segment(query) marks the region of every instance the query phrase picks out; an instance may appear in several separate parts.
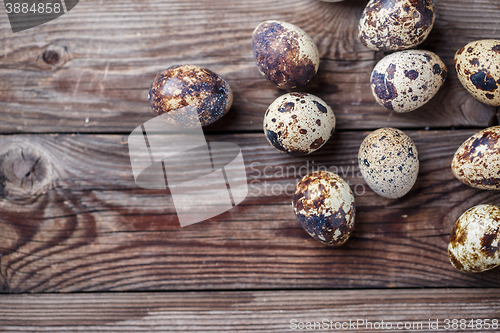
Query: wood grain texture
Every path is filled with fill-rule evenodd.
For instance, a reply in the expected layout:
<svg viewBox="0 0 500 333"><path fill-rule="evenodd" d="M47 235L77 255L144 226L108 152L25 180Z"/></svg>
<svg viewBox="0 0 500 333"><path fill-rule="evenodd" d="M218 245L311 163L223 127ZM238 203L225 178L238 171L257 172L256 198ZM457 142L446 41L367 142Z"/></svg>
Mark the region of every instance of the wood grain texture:
<svg viewBox="0 0 500 333"><path fill-rule="evenodd" d="M417 183L407 196L393 201L379 197L366 187L357 167L357 150L367 132L339 132L319 151L307 157L290 157L275 151L261 134L208 135L209 141L231 141L242 147L250 189L248 198L234 209L202 223L180 229L169 192L165 190L147 190L138 188L133 181L125 135L17 135L0 137L0 169L3 182L0 201L0 284L3 291L12 293L89 291L262 289L331 288L474 287L500 287L499 269L476 275L457 272L449 263L446 251L450 232L457 218L467 209L476 204L485 203L500 205L499 193L469 188L454 178L450 168L451 159L457 147L475 131L407 131L419 150L421 166ZM342 175L356 193L357 227L348 243L342 248L327 248L313 240L298 225L291 207L291 195L300 176L323 166Z"/></svg>
<svg viewBox="0 0 500 333"><path fill-rule="evenodd" d="M85 132L90 133L126 133L154 116L147 102L147 92L155 75L170 65L189 63L208 67L228 80L235 94L234 105L228 115L208 129L215 131L246 131L261 130L262 116L267 107L275 98L284 93L271 85L259 74L252 57L251 36L253 30L261 21L272 18L291 22L305 29L318 44L322 60L319 73L303 90L318 95L335 109L339 130L372 129L389 125L402 128L445 127L460 126L485 127L495 110L479 103L462 88L453 69L453 55L458 48L475 39L486 38L500 38L499 6L495 0L436 0L437 21L429 39L421 47L438 53L449 67L450 77L435 98L421 109L409 114L393 113L376 104L369 87L369 79L372 68L385 54L368 51L357 38L357 23L367 0L353 0L336 3L325 3L317 0L195 1L172 0L167 2L121 0L109 2L90 0L82 2L65 16L31 30L12 34L6 15L0 15L0 132L59 133Z"/></svg>
<svg viewBox="0 0 500 333"><path fill-rule="evenodd" d="M394 332L399 323L416 328L404 331L419 332L437 332L429 327L429 320L443 331L478 332L493 332L498 330L471 329L445 330L446 319L468 319L467 324L472 319L499 319L500 289L449 289L444 290L415 290L293 291L235 292L132 293L80 294L13 295L2 296L0 304L0 331L5 332L145 332L283 332L306 331L292 328L293 324L326 321L333 329L314 330L333 332L335 323L365 321L357 327L336 331L377 332ZM383 319L385 327L393 324L393 330L376 328Z"/></svg>
<svg viewBox="0 0 500 333"><path fill-rule="evenodd" d="M445 319L500 319L500 268L476 275L459 272L450 265L446 251L450 232L458 216L473 205L485 203L500 205L499 193L468 188L454 178L449 167L454 152L461 143L479 129L499 121L494 109L480 104L462 88L453 69L454 51L474 39L500 38L500 6L496 0L435 0L437 19L432 33L421 47L438 53L449 68L449 77L435 98L422 108L410 114L396 114L376 105L368 84L372 68L385 54L366 49L357 38L357 22L368 0L348 0L335 4L315 0L189 1L116 0L111 1L84 0L68 14L34 29L14 34L0 5L0 134L0 193L0 332L157 332L290 332L290 321L345 321L361 318L368 321L419 322L438 321L443 329ZM148 87L158 72L174 64L193 64L210 68L228 80L235 94L234 106L222 120L206 128L208 141L232 141L242 147L250 190L247 199L236 208L204 222L181 229L169 190L147 190L137 187L132 176L126 134L154 116L147 100ZM320 72L303 90L318 95L335 109L338 131L325 147L308 157L288 157L272 149L261 132L263 115L268 105L285 91L276 89L259 74L252 55L251 36L254 27L267 18L285 20L304 28L317 43L321 56ZM324 167L346 178L356 195L357 226L350 240L342 248L327 248L310 238L295 220L290 197L302 174ZM368 130L388 126L404 128L419 148L421 167L417 183L407 196L394 201L374 195L361 178L357 164L357 150Z"/></svg>

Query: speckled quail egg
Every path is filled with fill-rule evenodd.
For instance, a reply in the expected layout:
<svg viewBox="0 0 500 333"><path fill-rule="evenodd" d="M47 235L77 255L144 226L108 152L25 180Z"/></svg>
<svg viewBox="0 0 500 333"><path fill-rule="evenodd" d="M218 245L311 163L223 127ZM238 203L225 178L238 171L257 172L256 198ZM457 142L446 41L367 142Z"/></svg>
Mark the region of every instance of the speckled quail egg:
<svg viewBox="0 0 500 333"><path fill-rule="evenodd" d="M488 190L500 190L500 126L494 126L480 131L469 138L460 146L454 155L451 166L452 171L456 178L465 184L476 188Z"/></svg>
<svg viewBox="0 0 500 333"><path fill-rule="evenodd" d="M447 77L447 68L438 55L429 51L417 50L408 50L394 53L385 57L378 62L373 71L371 77L371 86L373 94L377 102L388 109L398 112L410 112L420 107L429 101L438 91Z"/></svg>
<svg viewBox="0 0 500 333"><path fill-rule="evenodd" d="M276 21L265 21L256 27L253 33L253 51L259 71L273 84L282 89L290 89L303 86L309 82L318 71L320 61L318 49L316 45L309 35L297 26L286 22Z"/></svg>
<svg viewBox="0 0 500 333"><path fill-rule="evenodd" d="M338 246L344 244L350 236L355 224L355 206L354 197L348 183L338 175L334 173L326 171L317 171L304 176L297 186L293 198L293 206L296 217L300 224L309 235L323 244L333 246Z"/></svg>
<svg viewBox="0 0 500 333"><path fill-rule="evenodd" d="M384 197L391 198L400 198L409 192L415 183L418 175L419 167L418 151L413 141L405 133L398 129L392 128L381 128L369 134L363 141L359 149L358 158L358 162L361 173L365 181L374 192Z"/></svg>
<svg viewBox="0 0 500 333"><path fill-rule="evenodd" d="M370 49L376 51L397 51L406 49L420 44L426 39L432 29L435 18L434 6L432 0L371 0L367 5L361 17L359 24L359 36L362 42Z"/></svg>
<svg viewBox="0 0 500 333"><path fill-rule="evenodd" d="M471 208L461 215L457 221L450 237L448 248L448 253L450 261L456 269L467 272L482 272L497 267L500 263L500 208L493 205L479 205Z"/></svg>
<svg viewBox="0 0 500 333"><path fill-rule="evenodd" d="M225 115L232 105L233 95L230 86L225 80L215 73L205 68L192 65L176 65L168 68L157 75L150 88L148 97L153 110L157 115L161 115L176 110L187 107L192 107L196 108L202 127L213 123Z"/></svg>
<svg viewBox="0 0 500 333"><path fill-rule="evenodd" d="M277 98L268 108L265 114L263 125L264 131L268 140L273 147L280 151L288 153L295 156L306 155L316 151L326 143L334 132L336 121L333 111L322 99L311 94L305 93L288 93Z"/></svg>
<svg viewBox="0 0 500 333"><path fill-rule="evenodd" d="M478 40L467 44L456 52L454 60L458 78L467 91L478 100L489 105L500 106L500 40Z"/></svg>

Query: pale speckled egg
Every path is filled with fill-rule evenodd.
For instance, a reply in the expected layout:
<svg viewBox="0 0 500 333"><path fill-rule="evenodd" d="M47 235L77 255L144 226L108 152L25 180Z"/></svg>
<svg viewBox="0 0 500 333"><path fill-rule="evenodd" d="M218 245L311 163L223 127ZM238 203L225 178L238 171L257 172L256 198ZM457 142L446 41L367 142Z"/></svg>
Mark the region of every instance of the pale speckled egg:
<svg viewBox="0 0 500 333"><path fill-rule="evenodd" d="M467 91L479 101L489 105L500 106L500 40L478 40L467 44L456 52L454 59L456 72L460 81Z"/></svg>
<svg viewBox="0 0 500 333"><path fill-rule="evenodd" d="M376 51L397 51L406 49L421 44L427 37L432 29L435 19L434 5L432 0L370 0L364 10L359 23L359 37L364 44L370 49Z"/></svg>
<svg viewBox="0 0 500 333"><path fill-rule="evenodd" d="M336 121L333 110L320 98L311 94L305 93L288 93L277 98L268 108L265 114L263 126L267 139L272 146L278 150L295 156L306 155L316 151L326 143L334 132Z"/></svg>
<svg viewBox="0 0 500 333"><path fill-rule="evenodd" d="M500 126L494 126L480 131L469 138L459 147L454 155L451 165L452 171L456 178L465 184L476 188L488 190L500 190Z"/></svg>
<svg viewBox="0 0 500 333"><path fill-rule="evenodd" d="M320 60L319 53L316 45L309 35L297 26L286 22L276 21L265 21L256 27L253 33L253 51L259 71L266 77L266 79L281 89L290 89L303 86L309 82L318 71Z"/></svg>
<svg viewBox="0 0 500 333"><path fill-rule="evenodd" d="M388 198L400 198L409 192L415 183L418 175L419 167L418 151L413 141L405 133L398 129L392 128L381 128L369 134L363 141L359 149L358 158L358 162L361 173L365 181L373 191L381 196Z"/></svg>
<svg viewBox="0 0 500 333"><path fill-rule="evenodd" d="M229 84L221 77L208 69L193 65L176 65L168 68L157 75L154 80L150 88L148 98L151 106L153 110L158 116L169 112L181 110L182 108L191 107L196 108L201 125L205 126L215 122L226 114L232 105L233 95ZM193 120L186 120L187 123Z"/></svg>
<svg viewBox="0 0 500 333"><path fill-rule="evenodd" d="M448 248L448 253L450 261L456 269L467 272L482 272L497 267L500 263L500 207L485 204L472 207L460 216L455 225L450 237Z"/></svg>
<svg viewBox="0 0 500 333"><path fill-rule="evenodd" d="M338 246L344 244L350 236L354 228L355 222L355 203L353 194L347 182L335 173L324 171L320 171L310 173L302 178L297 185L293 198L293 206L296 217L299 223L309 235L323 244L333 246Z"/></svg>
<svg viewBox="0 0 500 333"><path fill-rule="evenodd" d="M429 101L438 91L447 77L447 69L445 65L438 55L429 51L419 50L408 50L394 53L385 57L378 62L373 71L371 77L371 84L372 92L377 102L388 109L398 112L410 112L420 107Z"/></svg>

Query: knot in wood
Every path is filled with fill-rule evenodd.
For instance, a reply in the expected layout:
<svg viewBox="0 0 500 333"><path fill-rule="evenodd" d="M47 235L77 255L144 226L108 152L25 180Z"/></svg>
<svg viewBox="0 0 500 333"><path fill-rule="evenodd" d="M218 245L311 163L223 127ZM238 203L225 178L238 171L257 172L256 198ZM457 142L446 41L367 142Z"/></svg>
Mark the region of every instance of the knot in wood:
<svg viewBox="0 0 500 333"><path fill-rule="evenodd" d="M20 197L38 195L46 192L48 186L52 181L51 172L52 174L52 167L45 154L34 148L28 145L21 144L13 146L6 150L0 156L0 196L5 198L8 196Z"/></svg>
<svg viewBox="0 0 500 333"><path fill-rule="evenodd" d="M44 61L48 64L52 65L57 63L60 59L60 57L59 53L53 50L45 50L43 53L42 57Z"/></svg>
<svg viewBox="0 0 500 333"><path fill-rule="evenodd" d="M50 44L45 47L43 51L41 56L38 61L39 65L43 68L49 69L53 69L55 67L60 67L66 62L68 57L67 53L67 49L65 46L54 44Z"/></svg>

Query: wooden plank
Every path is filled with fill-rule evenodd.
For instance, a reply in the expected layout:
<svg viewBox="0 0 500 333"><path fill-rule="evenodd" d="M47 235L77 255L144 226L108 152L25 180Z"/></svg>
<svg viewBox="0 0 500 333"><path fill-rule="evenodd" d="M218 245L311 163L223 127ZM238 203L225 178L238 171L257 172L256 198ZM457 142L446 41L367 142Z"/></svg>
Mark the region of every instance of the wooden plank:
<svg viewBox="0 0 500 333"><path fill-rule="evenodd" d="M416 186L406 197L396 200L383 199L366 187L357 167L357 150L366 132L338 132L321 150L307 157L289 157L275 151L261 134L219 135L207 137L211 141L231 141L241 146L246 165L250 191L248 198L236 208L207 221L183 228L179 226L171 198L166 190L147 190L138 188L133 181L125 136L114 135L13 135L0 137L0 159L2 183L0 205L0 286L5 293L40 292L158 290L321 288L500 287L499 269L480 274L464 274L457 271L449 263L446 250L449 235L458 216L473 205L483 203L500 205L499 193L469 188L455 179L450 170L451 159L456 148L475 131L408 131L420 152L421 170ZM298 225L290 205L293 189L300 176L321 166L339 173L350 183L356 195L357 227L348 243L342 248L327 248L313 240Z"/></svg>
<svg viewBox="0 0 500 333"><path fill-rule="evenodd" d="M232 292L135 293L17 295L2 295L0 305L0 331L5 332L145 332L283 332L304 331L307 323L319 322L314 331L394 332L401 328L405 331L420 332L436 332L438 327L441 331L479 332L498 332L500 289L435 289L431 290L352 290ZM489 319L490 330L476 326L479 320ZM471 327L459 327L461 318ZM453 319L458 319L458 328L452 329Z"/></svg>
<svg viewBox="0 0 500 333"><path fill-rule="evenodd" d="M55 132L126 133L153 117L147 101L148 88L156 74L167 67L175 64L190 63L208 67L227 79L235 93L234 105L228 115L208 129L214 131L238 131L261 130L262 116L268 105L283 92L272 86L258 72L252 56L251 35L254 28L261 21L272 18L292 22L305 29L318 44L322 60L319 74L302 90L318 95L334 108L340 129L371 129L389 125L404 128L467 126L485 127L495 110L476 101L460 86L453 68L453 53L471 40L483 38L500 38L500 9L495 0L436 0L437 21L429 39L421 47L439 53L449 68L449 78L437 96L420 110L409 114L397 114L377 106L369 88L369 78L373 65L385 54L368 51L357 38L357 23L367 0L353 0L337 3L303 0L276 1L272 0L245 1L213 0L196 1L174 0L168 2L120 0L109 2L90 0L80 3L69 14L39 27L15 34L11 32L6 15L0 16L0 133L51 133ZM43 57L49 51L59 57Z"/></svg>

